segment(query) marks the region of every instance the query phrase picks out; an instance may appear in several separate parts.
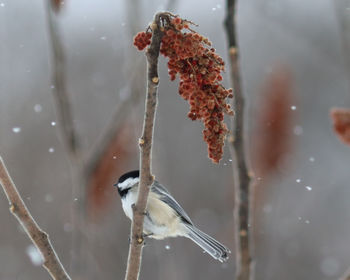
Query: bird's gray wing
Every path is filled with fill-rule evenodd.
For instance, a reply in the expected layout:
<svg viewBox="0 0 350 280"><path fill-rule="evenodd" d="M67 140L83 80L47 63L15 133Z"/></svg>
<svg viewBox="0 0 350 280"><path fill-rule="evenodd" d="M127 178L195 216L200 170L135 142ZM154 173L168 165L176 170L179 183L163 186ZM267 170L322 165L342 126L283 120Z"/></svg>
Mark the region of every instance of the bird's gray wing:
<svg viewBox="0 0 350 280"><path fill-rule="evenodd" d="M160 199L165 203L166 203L177 212L177 213L182 219L185 222L192 225L193 224L191 220L185 211L179 204L171 195L169 191L162 185L157 181L154 181L153 185L152 186L152 191L153 191L159 195L160 195Z"/></svg>
<svg viewBox="0 0 350 280"><path fill-rule="evenodd" d="M155 180L153 183L152 188L155 189L158 194L161 193L169 194L170 196L170 192L161 184L157 181Z"/></svg>

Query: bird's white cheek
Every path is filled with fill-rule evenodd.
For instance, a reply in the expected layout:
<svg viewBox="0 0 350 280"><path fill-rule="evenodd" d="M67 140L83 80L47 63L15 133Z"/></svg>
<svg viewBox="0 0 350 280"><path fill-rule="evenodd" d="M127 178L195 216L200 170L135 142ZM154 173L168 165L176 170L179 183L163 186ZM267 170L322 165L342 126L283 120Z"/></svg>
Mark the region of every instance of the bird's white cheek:
<svg viewBox="0 0 350 280"><path fill-rule="evenodd" d="M122 206L125 213L128 218L132 219L133 215L132 208L132 204L136 203L136 196L132 193L128 193L122 200Z"/></svg>

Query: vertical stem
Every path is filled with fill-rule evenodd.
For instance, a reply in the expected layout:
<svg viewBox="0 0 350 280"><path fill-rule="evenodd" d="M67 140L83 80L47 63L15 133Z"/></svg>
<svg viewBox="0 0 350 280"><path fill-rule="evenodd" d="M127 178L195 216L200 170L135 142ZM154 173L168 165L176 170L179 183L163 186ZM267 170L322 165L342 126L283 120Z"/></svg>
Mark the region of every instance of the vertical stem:
<svg viewBox="0 0 350 280"><path fill-rule="evenodd" d="M65 53L61 38L59 26L57 20L57 13L55 13L55 9L52 1L48 1L47 6L47 15L49 31L49 38L51 42L53 74L52 80L54 97L56 101L57 114L60 122L59 124L62 130L62 135L63 141L65 141L69 152L75 157L78 152L78 143L73 121L73 115L66 84L66 72Z"/></svg>
<svg viewBox="0 0 350 280"><path fill-rule="evenodd" d="M226 15L225 24L229 51L231 71L231 81L233 85L234 95L234 104L235 116L232 122L233 135L229 138L232 157L236 157L236 161L234 173L237 178L235 185L235 197L236 201L234 211L235 220L236 258L236 280L248 280L253 278L252 251L251 239L252 235L250 226L251 224L251 192L250 188L251 174L248 170L245 152L244 129L244 98L242 93L241 78L240 73L238 47L237 43L235 18L236 16L236 0L227 0Z"/></svg>
<svg viewBox="0 0 350 280"><path fill-rule="evenodd" d="M160 21L162 14L160 13L155 15L154 21L151 26L152 32L152 39L151 44L146 53L148 65L148 78L146 102L142 136L139 140L140 148L140 180L137 201L133 208L133 218L131 228L131 240L129 250L127 269L125 279L128 280L137 280L139 276L142 256L142 250L144 242L143 237L143 229L144 213L146 208L150 187L153 182L154 178L151 172L151 163L152 143L154 127L155 114L157 103L157 92L159 79L158 76L158 60L161 42L163 33L160 29Z"/></svg>
<svg viewBox="0 0 350 280"><path fill-rule="evenodd" d="M71 264L73 277L76 274L87 274L85 268L87 260L85 250L86 237L85 205L85 190L86 180L83 172L84 166L81 156L78 138L75 130L71 103L67 89L66 72L66 65L65 52L62 40L60 26L58 21L59 5L58 1L48 0L46 4L49 39L51 44L52 58L52 74L53 94L55 101L55 105L63 142L67 150L69 158L72 177L72 194L74 201L77 199L72 210L72 219L73 225L72 242L73 252Z"/></svg>

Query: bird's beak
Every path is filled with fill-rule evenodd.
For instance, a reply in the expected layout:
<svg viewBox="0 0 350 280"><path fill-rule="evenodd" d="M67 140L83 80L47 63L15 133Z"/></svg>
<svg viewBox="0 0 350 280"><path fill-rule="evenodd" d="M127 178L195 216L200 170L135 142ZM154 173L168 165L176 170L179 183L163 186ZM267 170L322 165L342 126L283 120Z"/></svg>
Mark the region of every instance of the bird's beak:
<svg viewBox="0 0 350 280"><path fill-rule="evenodd" d="M118 187L118 183L116 183L112 186Z"/></svg>

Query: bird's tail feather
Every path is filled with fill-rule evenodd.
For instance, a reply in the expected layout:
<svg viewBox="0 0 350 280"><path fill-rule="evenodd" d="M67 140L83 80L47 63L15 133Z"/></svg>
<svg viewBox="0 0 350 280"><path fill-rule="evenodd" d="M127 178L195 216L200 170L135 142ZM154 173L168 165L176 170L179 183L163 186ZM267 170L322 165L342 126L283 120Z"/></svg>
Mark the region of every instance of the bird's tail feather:
<svg viewBox="0 0 350 280"><path fill-rule="evenodd" d="M226 261L228 258L228 254L231 253L230 250L210 236L199 230L199 229L192 225L186 225L188 232L187 237L189 238L202 248L203 250L209 254L215 259L219 260L221 262Z"/></svg>

